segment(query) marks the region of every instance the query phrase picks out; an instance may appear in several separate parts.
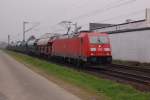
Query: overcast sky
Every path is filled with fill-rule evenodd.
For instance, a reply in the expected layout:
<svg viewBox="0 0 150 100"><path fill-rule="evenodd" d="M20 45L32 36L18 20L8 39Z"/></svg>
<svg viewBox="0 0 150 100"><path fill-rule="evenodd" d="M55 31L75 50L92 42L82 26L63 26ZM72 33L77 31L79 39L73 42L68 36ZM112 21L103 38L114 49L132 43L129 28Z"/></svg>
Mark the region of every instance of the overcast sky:
<svg viewBox="0 0 150 100"><path fill-rule="evenodd" d="M7 41L7 35L9 34L11 35L11 39L14 40L22 39L22 23L23 21L36 22L40 22L40 25L35 29L27 33L26 32L27 37L31 35L32 34L37 35L41 35L47 32L51 32L57 30L57 27L56 27L58 23L64 20L70 20L74 22L78 22L79 25L83 25L86 28L89 22L106 23L121 23L125 21L127 19L134 19L132 20L144 19L144 9L146 8L150 8L150 0L132 0L135 2L125 3L120 6L119 4L123 2L130 1L128 0L0 0L0 41ZM26 27L30 27L29 25Z"/></svg>

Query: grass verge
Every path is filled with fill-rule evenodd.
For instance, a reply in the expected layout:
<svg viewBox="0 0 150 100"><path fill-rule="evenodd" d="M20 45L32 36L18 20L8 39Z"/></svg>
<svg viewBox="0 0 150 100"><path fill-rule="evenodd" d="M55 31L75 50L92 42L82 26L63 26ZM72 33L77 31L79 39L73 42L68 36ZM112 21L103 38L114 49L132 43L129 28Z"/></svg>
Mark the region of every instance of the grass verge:
<svg viewBox="0 0 150 100"><path fill-rule="evenodd" d="M150 100L150 93L146 93L138 91L130 86L121 84L119 83L111 82L113 81L98 78L92 75L87 74L82 72L79 72L75 70L51 63L47 61L43 60L41 60L37 58L22 54L9 51L7 51L7 53L16 59L24 63L26 63L39 69L43 71L48 75L50 76L54 76L60 79L60 80L64 80L64 81L74 85L85 89L89 91L95 92L96 94L101 96L103 95L107 97L109 97L105 99L118 100Z"/></svg>

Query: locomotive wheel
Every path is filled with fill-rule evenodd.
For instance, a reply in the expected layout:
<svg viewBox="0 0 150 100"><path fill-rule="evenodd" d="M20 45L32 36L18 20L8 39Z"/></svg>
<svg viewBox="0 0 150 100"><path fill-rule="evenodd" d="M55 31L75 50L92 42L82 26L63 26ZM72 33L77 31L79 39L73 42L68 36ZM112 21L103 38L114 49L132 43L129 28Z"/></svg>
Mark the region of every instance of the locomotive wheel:
<svg viewBox="0 0 150 100"><path fill-rule="evenodd" d="M111 64L112 60L112 57L107 57L106 59L106 63Z"/></svg>

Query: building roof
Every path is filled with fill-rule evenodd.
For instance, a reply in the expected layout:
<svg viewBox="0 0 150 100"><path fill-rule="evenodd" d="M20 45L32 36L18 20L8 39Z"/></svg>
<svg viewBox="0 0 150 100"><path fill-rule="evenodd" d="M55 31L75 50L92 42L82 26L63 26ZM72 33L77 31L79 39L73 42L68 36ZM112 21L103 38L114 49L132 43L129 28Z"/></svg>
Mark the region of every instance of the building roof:
<svg viewBox="0 0 150 100"><path fill-rule="evenodd" d="M108 27L116 24L112 24L100 23L90 23L89 26L90 30L93 30L98 29L104 27Z"/></svg>
<svg viewBox="0 0 150 100"><path fill-rule="evenodd" d="M100 29L105 28L117 26L129 24L131 23L135 23L147 21L144 19L142 20L135 21L129 22L127 22L119 24L111 24L107 26L108 25L97 28L99 27L96 28L95 26L95 29L93 27L93 30Z"/></svg>
<svg viewBox="0 0 150 100"><path fill-rule="evenodd" d="M114 31L109 31L106 33L112 34L123 33L136 31L141 31L150 30L150 27L142 27L144 28L131 29L120 30Z"/></svg>

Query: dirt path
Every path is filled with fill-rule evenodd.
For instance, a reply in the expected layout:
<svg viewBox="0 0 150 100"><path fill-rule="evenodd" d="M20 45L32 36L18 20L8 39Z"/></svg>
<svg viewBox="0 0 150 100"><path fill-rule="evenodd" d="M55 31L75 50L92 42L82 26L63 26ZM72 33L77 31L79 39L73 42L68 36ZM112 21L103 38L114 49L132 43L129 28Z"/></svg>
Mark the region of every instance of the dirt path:
<svg viewBox="0 0 150 100"><path fill-rule="evenodd" d="M61 88L57 85L52 82L48 81L48 80L32 71L26 67L22 64L18 62L6 54L4 52L0 51L0 100L80 100L78 97L72 94Z"/></svg>

